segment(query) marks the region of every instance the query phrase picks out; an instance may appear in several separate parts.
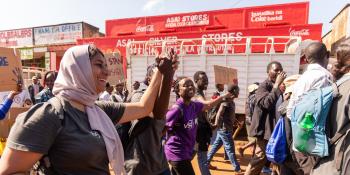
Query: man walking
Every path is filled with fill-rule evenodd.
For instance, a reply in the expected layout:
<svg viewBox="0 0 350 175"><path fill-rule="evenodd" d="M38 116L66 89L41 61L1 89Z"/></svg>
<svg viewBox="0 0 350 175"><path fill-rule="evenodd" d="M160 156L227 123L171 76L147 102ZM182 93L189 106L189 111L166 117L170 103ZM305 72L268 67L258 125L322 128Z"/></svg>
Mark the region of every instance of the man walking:
<svg viewBox="0 0 350 175"><path fill-rule="evenodd" d="M212 135L212 131L207 117L207 112L202 112L197 116L198 122L198 126L196 140L198 144L198 150L197 154L198 164L202 175L210 175L209 166L208 162L207 161L207 155L208 149ZM206 101L206 99L203 91L207 89L208 83L208 78L205 72L201 71L197 71L194 75L194 81L196 85L196 93L195 98L201 102Z"/></svg>
<svg viewBox="0 0 350 175"><path fill-rule="evenodd" d="M35 103L35 96L45 88L39 83L37 76L33 76L32 79L32 84L28 86L28 91L30 95L30 99L34 105Z"/></svg>
<svg viewBox="0 0 350 175"><path fill-rule="evenodd" d="M301 57L305 57L306 61L309 63L306 70L295 83L289 103L287 107L287 117L291 120L291 113L293 108L299 100L303 94L311 89L316 89L324 87L329 86L333 80L333 76L326 68L328 64L329 58L329 53L325 45L320 42L316 41L308 44L306 47L301 49ZM294 152L295 157L298 164L304 173L305 175L309 174L315 163L315 159L313 157L305 155L299 152Z"/></svg>
<svg viewBox="0 0 350 175"><path fill-rule="evenodd" d="M259 86L256 92L256 104L254 110L250 130L250 136L257 138L255 154L249 163L246 171L244 175L258 175L261 171L265 164L267 160L265 153L266 146L269 138L270 138L276 119L276 104L278 100L282 94L282 92L279 88L283 81L286 77L286 73L283 70L281 63L275 61L268 63L267 70L268 78L263 82Z"/></svg>
<svg viewBox="0 0 350 175"><path fill-rule="evenodd" d="M225 151L226 154L227 152L227 156L231 162L235 172L240 172L240 166L237 160L236 159L234 142L232 138L233 129L233 125L235 117L235 103L233 102L233 98L237 98L239 93L239 87L236 85L229 85L227 91L232 94L233 94L233 97L231 97L224 99L224 101L220 104L219 109L216 115L215 125L218 127L217 134L216 138L209 153L208 154L208 161L209 163L212 159L214 155L219 149L222 145L224 145Z"/></svg>

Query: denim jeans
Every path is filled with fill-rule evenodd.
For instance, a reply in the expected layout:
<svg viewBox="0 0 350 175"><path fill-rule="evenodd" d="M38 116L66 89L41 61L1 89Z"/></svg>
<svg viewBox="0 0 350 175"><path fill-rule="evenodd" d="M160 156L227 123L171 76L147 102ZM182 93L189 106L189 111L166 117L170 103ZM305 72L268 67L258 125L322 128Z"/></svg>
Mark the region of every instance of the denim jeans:
<svg viewBox="0 0 350 175"><path fill-rule="evenodd" d="M197 158L200 171L202 175L211 175L210 171L209 170L209 164L207 160L207 151L198 151L197 154Z"/></svg>
<svg viewBox="0 0 350 175"><path fill-rule="evenodd" d="M211 149L208 154L208 163L211 161L214 155L222 145L224 146L225 150L230 161L234 169L234 171L238 171L240 170L240 166L235 156L235 148L234 143L232 137L232 132L226 131L219 129L218 128L217 135L215 141L212 146Z"/></svg>
<svg viewBox="0 0 350 175"><path fill-rule="evenodd" d="M216 138L217 134L217 129L216 129L214 130L213 130L211 139L210 144L211 146L213 144Z"/></svg>

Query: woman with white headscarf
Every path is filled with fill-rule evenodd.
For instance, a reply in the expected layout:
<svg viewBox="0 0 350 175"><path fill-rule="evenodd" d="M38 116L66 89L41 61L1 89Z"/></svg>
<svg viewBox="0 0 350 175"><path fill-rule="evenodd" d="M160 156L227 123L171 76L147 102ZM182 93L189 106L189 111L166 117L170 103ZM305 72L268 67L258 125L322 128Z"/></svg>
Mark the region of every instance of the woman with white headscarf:
<svg viewBox="0 0 350 175"><path fill-rule="evenodd" d="M25 172L32 168L35 163L40 160L38 171L44 174L109 174L109 164L116 175L124 174L124 158L122 145L118 135L113 124L122 123L143 117L151 113L160 88L162 77L176 69L176 55L170 55L171 59L163 58L161 60L162 64L156 69L152 80L149 87L145 92L140 102L132 103L95 102L99 93L103 91L108 75L107 63L101 51L92 45L82 45L73 47L67 50L63 57L58 75L53 88L54 98L48 102L35 105L30 110L18 117L11 131L7 142L7 146L0 160L0 174L12 174ZM57 109L57 102L61 104L62 110Z"/></svg>

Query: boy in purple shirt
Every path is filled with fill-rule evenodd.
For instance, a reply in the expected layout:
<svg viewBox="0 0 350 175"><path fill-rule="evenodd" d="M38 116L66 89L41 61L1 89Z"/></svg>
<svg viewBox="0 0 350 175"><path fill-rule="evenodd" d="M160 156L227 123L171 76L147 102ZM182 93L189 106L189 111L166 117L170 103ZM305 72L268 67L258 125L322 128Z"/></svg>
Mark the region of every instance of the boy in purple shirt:
<svg viewBox="0 0 350 175"><path fill-rule="evenodd" d="M189 78L184 78L178 82L175 88L177 89L180 96L175 105L168 112L166 116L167 140L165 147L165 154L168 161L171 166L172 175L193 175L195 174L191 163L195 141L197 126L196 120L197 115L201 112L209 109L221 102L223 98L233 95L229 93L223 96L211 101L207 101L201 102L191 100L195 93L195 87L193 81Z"/></svg>

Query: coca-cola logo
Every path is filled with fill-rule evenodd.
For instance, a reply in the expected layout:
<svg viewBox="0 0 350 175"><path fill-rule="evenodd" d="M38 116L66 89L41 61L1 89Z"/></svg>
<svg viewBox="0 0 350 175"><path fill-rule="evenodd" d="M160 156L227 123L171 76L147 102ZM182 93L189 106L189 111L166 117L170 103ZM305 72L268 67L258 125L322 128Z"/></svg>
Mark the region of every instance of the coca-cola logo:
<svg viewBox="0 0 350 175"><path fill-rule="evenodd" d="M299 30L289 29L290 35L291 36L306 36L310 35L309 29L303 29Z"/></svg>
<svg viewBox="0 0 350 175"><path fill-rule="evenodd" d="M154 30L154 25L147 25L145 26L137 26L136 28L136 32L153 32Z"/></svg>

